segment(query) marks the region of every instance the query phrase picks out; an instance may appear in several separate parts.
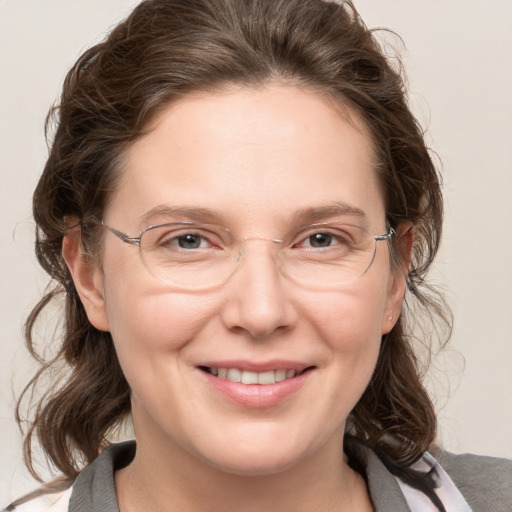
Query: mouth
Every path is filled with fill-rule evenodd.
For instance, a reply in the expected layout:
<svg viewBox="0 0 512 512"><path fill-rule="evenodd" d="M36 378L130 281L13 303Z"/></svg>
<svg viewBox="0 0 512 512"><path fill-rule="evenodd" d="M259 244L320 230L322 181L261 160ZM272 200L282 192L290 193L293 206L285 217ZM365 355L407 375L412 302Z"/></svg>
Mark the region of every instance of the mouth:
<svg viewBox="0 0 512 512"><path fill-rule="evenodd" d="M295 378L314 368L313 366L300 369L291 369L281 368L259 372L235 368L200 366L200 370L220 379L225 379L234 383L239 383L247 385L269 385L274 384Z"/></svg>
<svg viewBox="0 0 512 512"><path fill-rule="evenodd" d="M215 392L229 401L244 408L261 409L275 406L292 398L304 387L317 367L296 361L282 360L260 362L241 360L202 362L196 367L205 378L210 390Z"/></svg>

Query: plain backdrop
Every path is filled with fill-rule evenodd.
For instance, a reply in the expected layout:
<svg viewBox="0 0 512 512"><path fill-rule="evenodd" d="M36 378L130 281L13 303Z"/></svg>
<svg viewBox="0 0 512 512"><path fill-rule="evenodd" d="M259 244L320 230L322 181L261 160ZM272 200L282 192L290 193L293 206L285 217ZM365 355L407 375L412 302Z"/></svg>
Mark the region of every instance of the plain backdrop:
<svg viewBox="0 0 512 512"><path fill-rule="evenodd" d="M445 181L446 219L443 248L431 278L445 288L456 317L451 349L437 360L429 384L440 412L440 441L453 452L467 451L512 457L512 144L512 2L508 0L354 0L366 22L370 27L387 27L397 32L406 44L401 53L408 73L411 105L426 131L427 140L440 156ZM43 129L46 112L57 96L65 73L84 49L96 42L138 2L131 0L0 0L0 294L0 506L35 486L23 466L20 435L13 418L14 398L34 369L22 342L22 326L25 318L47 283L33 257L30 212L31 195L47 155ZM401 41L391 39L398 48Z"/></svg>

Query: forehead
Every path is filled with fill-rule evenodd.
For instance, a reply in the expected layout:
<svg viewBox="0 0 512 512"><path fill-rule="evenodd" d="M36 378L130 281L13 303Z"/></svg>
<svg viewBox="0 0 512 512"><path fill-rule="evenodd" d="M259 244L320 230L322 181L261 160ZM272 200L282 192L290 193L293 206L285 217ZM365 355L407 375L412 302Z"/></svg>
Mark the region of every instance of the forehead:
<svg viewBox="0 0 512 512"><path fill-rule="evenodd" d="M353 111L317 93L290 86L275 85L257 89L240 88L207 93L194 93L171 104L156 117L149 127L148 133L132 145L125 156L119 187L113 195L107 213L126 220L132 226L147 218L147 212L166 204L172 207L199 207L211 210L232 222L262 223L277 219L285 220L297 212L341 203L364 211L371 224L384 218L384 205L375 168L373 146L365 126Z"/></svg>

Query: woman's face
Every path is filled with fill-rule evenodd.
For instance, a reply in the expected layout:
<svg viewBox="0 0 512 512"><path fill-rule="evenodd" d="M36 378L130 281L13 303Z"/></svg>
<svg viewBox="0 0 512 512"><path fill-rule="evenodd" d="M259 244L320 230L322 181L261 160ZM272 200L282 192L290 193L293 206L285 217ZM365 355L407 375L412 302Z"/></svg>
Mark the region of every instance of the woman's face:
<svg viewBox="0 0 512 512"><path fill-rule="evenodd" d="M149 224L190 220L222 224L240 238L256 238L245 244L243 258L230 278L220 286L202 291L178 290L152 276L142 264L138 248L123 243L111 233L105 233L102 267L94 270L93 280L102 297L93 305L84 299L92 323L112 334L121 365L132 390L133 417L139 449L202 461L228 472L243 474L269 474L331 452L338 458L347 417L365 389L375 368L382 334L388 332L396 321L403 292L403 280L391 272L387 242L379 242L373 264L365 274L344 287L303 287L281 273L274 262L274 243L260 239L278 239L301 224L330 221L336 209L345 220L365 224L374 235L386 232L384 203L375 170L370 139L361 121L318 94L278 85L254 90L242 88L213 93L193 94L165 108L152 125L151 130L128 150L119 187L105 212L104 222L134 237ZM298 375L274 384L248 384L232 382L236 371L223 378L204 371L206 367L262 373L271 379L293 369Z"/></svg>

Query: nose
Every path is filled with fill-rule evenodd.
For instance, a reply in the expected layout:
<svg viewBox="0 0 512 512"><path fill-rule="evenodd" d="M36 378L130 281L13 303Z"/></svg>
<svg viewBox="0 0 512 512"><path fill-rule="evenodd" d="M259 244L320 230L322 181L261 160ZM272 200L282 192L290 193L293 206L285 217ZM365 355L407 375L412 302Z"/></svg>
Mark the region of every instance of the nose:
<svg viewBox="0 0 512 512"><path fill-rule="evenodd" d="M223 321L228 329L248 333L253 339L262 339L268 337L277 332L290 329L296 321L298 315L291 299L291 292L290 285L279 271L274 256L274 248L269 240L250 240L250 244L244 243L238 267L226 285L226 299L222 312Z"/></svg>

